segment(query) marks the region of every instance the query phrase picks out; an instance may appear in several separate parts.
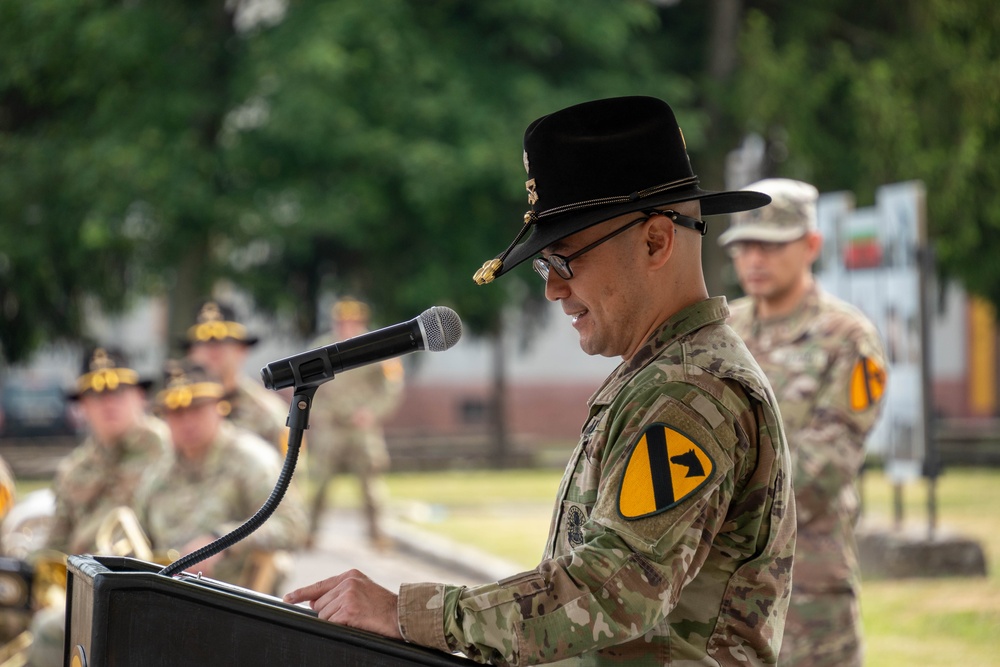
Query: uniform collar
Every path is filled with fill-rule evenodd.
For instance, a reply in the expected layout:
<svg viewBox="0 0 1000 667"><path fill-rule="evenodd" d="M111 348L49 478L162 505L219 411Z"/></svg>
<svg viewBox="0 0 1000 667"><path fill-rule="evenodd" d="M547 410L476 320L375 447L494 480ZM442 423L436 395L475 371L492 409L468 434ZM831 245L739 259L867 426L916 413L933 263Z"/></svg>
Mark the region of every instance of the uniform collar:
<svg viewBox="0 0 1000 667"><path fill-rule="evenodd" d="M752 332L755 337L764 329L783 340L793 340L798 338L814 321L819 309L821 293L818 283L815 282L792 311L785 315L764 319L758 317L756 303L753 308Z"/></svg>
<svg viewBox="0 0 1000 667"><path fill-rule="evenodd" d="M608 378L588 402L590 406L607 404L617 395L622 387L666 349L677 343L681 339L709 324L723 323L729 315L729 308L725 297L712 297L693 304L679 311L665 320L628 361L624 361Z"/></svg>

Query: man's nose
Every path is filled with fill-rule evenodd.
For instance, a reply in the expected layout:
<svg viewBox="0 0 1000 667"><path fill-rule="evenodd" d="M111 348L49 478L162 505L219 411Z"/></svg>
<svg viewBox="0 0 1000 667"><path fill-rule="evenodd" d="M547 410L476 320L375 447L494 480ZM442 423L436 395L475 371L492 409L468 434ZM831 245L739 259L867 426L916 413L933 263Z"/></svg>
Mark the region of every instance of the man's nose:
<svg viewBox="0 0 1000 667"><path fill-rule="evenodd" d="M557 274L555 270L550 270L546 281L545 290L545 296L547 300L554 302L564 298L570 293L568 281Z"/></svg>

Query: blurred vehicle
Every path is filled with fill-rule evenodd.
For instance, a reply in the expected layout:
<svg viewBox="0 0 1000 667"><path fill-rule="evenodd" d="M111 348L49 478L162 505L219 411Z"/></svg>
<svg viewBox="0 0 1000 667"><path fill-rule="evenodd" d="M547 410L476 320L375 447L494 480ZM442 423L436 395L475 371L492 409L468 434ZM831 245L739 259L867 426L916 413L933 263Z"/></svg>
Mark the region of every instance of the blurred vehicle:
<svg viewBox="0 0 1000 667"><path fill-rule="evenodd" d="M80 431L82 424L72 403L68 400L62 387L56 380L26 374L8 378L0 389L0 438L28 438L76 436Z"/></svg>

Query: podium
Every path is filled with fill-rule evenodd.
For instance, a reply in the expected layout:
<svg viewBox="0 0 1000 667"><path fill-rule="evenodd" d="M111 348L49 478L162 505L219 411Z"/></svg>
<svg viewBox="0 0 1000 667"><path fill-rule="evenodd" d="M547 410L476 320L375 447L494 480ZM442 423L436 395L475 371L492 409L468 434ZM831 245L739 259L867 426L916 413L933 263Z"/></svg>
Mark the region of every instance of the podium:
<svg viewBox="0 0 1000 667"><path fill-rule="evenodd" d="M158 574L161 566L130 558L112 557L72 556L68 559L66 633L64 664L68 667L255 667L402 666L467 667L473 663L467 659L321 620L311 610L288 604L277 598L228 584L183 573L174 578Z"/></svg>

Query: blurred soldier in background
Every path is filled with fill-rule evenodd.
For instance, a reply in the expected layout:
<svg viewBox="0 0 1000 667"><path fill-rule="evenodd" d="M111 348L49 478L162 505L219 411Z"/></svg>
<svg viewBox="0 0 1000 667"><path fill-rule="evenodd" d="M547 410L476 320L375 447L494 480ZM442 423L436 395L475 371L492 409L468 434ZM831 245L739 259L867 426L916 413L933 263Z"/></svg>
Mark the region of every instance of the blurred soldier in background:
<svg viewBox="0 0 1000 667"><path fill-rule="evenodd" d="M819 255L822 239L816 227L817 189L806 183L785 179L766 179L746 187L772 196L770 206L733 215L731 227L719 239L732 258L746 298L733 302L730 322L765 372L776 393L792 457L798 531L793 572L793 589L779 661L780 665L848 667L862 663L862 643L859 610L860 567L853 529L860 511L856 481L865 457L865 440L880 413L887 364L877 329L858 309L818 288L810 268Z"/></svg>
<svg viewBox="0 0 1000 667"><path fill-rule="evenodd" d="M184 344L190 359L221 380L225 390L225 398L231 407L229 419L238 426L255 433L284 453L287 447L287 428L288 404L277 395L264 388L261 382L245 375L244 368L250 348L258 342L258 337L249 334L245 326L236 320L233 309L229 306L216 301L208 301L200 307L195 324L188 329Z"/></svg>
<svg viewBox="0 0 1000 667"><path fill-rule="evenodd" d="M170 560L197 550L242 524L262 506L278 480L282 465L279 454L258 436L231 423L225 418L229 408L221 382L191 361L169 361L165 369L164 386L156 395L155 408L170 427L174 452L144 478L136 497L137 513L155 552L177 550ZM273 594L287 570L288 552L302 547L306 532L306 514L296 487L290 487L274 514L258 529L234 546L197 564L197 569L212 578Z"/></svg>
<svg viewBox="0 0 1000 667"><path fill-rule="evenodd" d="M20 603L21 594L12 597L9 583L0 590L0 644L5 644L25 628L28 616ZM4 459L0 456L0 525L16 503L16 488L14 474ZM0 540L0 554L6 555L6 545ZM10 560L10 566L14 567L18 561Z"/></svg>
<svg viewBox="0 0 1000 667"><path fill-rule="evenodd" d="M131 368L122 351L98 346L86 355L81 375L69 397L78 402L89 429L89 436L60 463L53 484L55 507L45 549L66 554L99 553L98 534L102 526L119 507L133 508L135 491L143 474L154 464L164 458L169 449L169 433L164 423L146 413L146 389L153 383L141 379L136 371ZM38 612L32 622L33 641L28 664L38 667L63 665L64 608L57 604Z"/></svg>
<svg viewBox="0 0 1000 667"><path fill-rule="evenodd" d="M16 487L14 474L5 460L0 456L0 524L16 503ZM4 545L0 542L0 554L5 554Z"/></svg>
<svg viewBox="0 0 1000 667"><path fill-rule="evenodd" d="M134 494L143 473L169 450L169 432L162 421L146 413L145 391L153 382L140 379L138 373L130 367L121 351L99 347L87 354L82 373L70 398L78 401L90 433L86 440L61 462L54 478L55 512L45 547L67 554L93 553L97 548L96 535L99 527L110 511L120 506L132 507Z"/></svg>
<svg viewBox="0 0 1000 667"><path fill-rule="evenodd" d="M403 387L404 371L400 360L394 358L378 364L369 364L338 374L332 382L320 388L316 393L310 417L310 457L307 468L315 487L310 520L309 545L313 545L320 520L324 510L332 477L338 473L347 472L357 477L363 502L369 539L376 548L386 548L388 543L380 524L385 495L380 476L388 468L389 458L382 426L383 422L399 404ZM331 333L313 342L312 347L320 347L363 334L369 330L370 310L366 304L353 298L343 298L331 308Z"/></svg>

